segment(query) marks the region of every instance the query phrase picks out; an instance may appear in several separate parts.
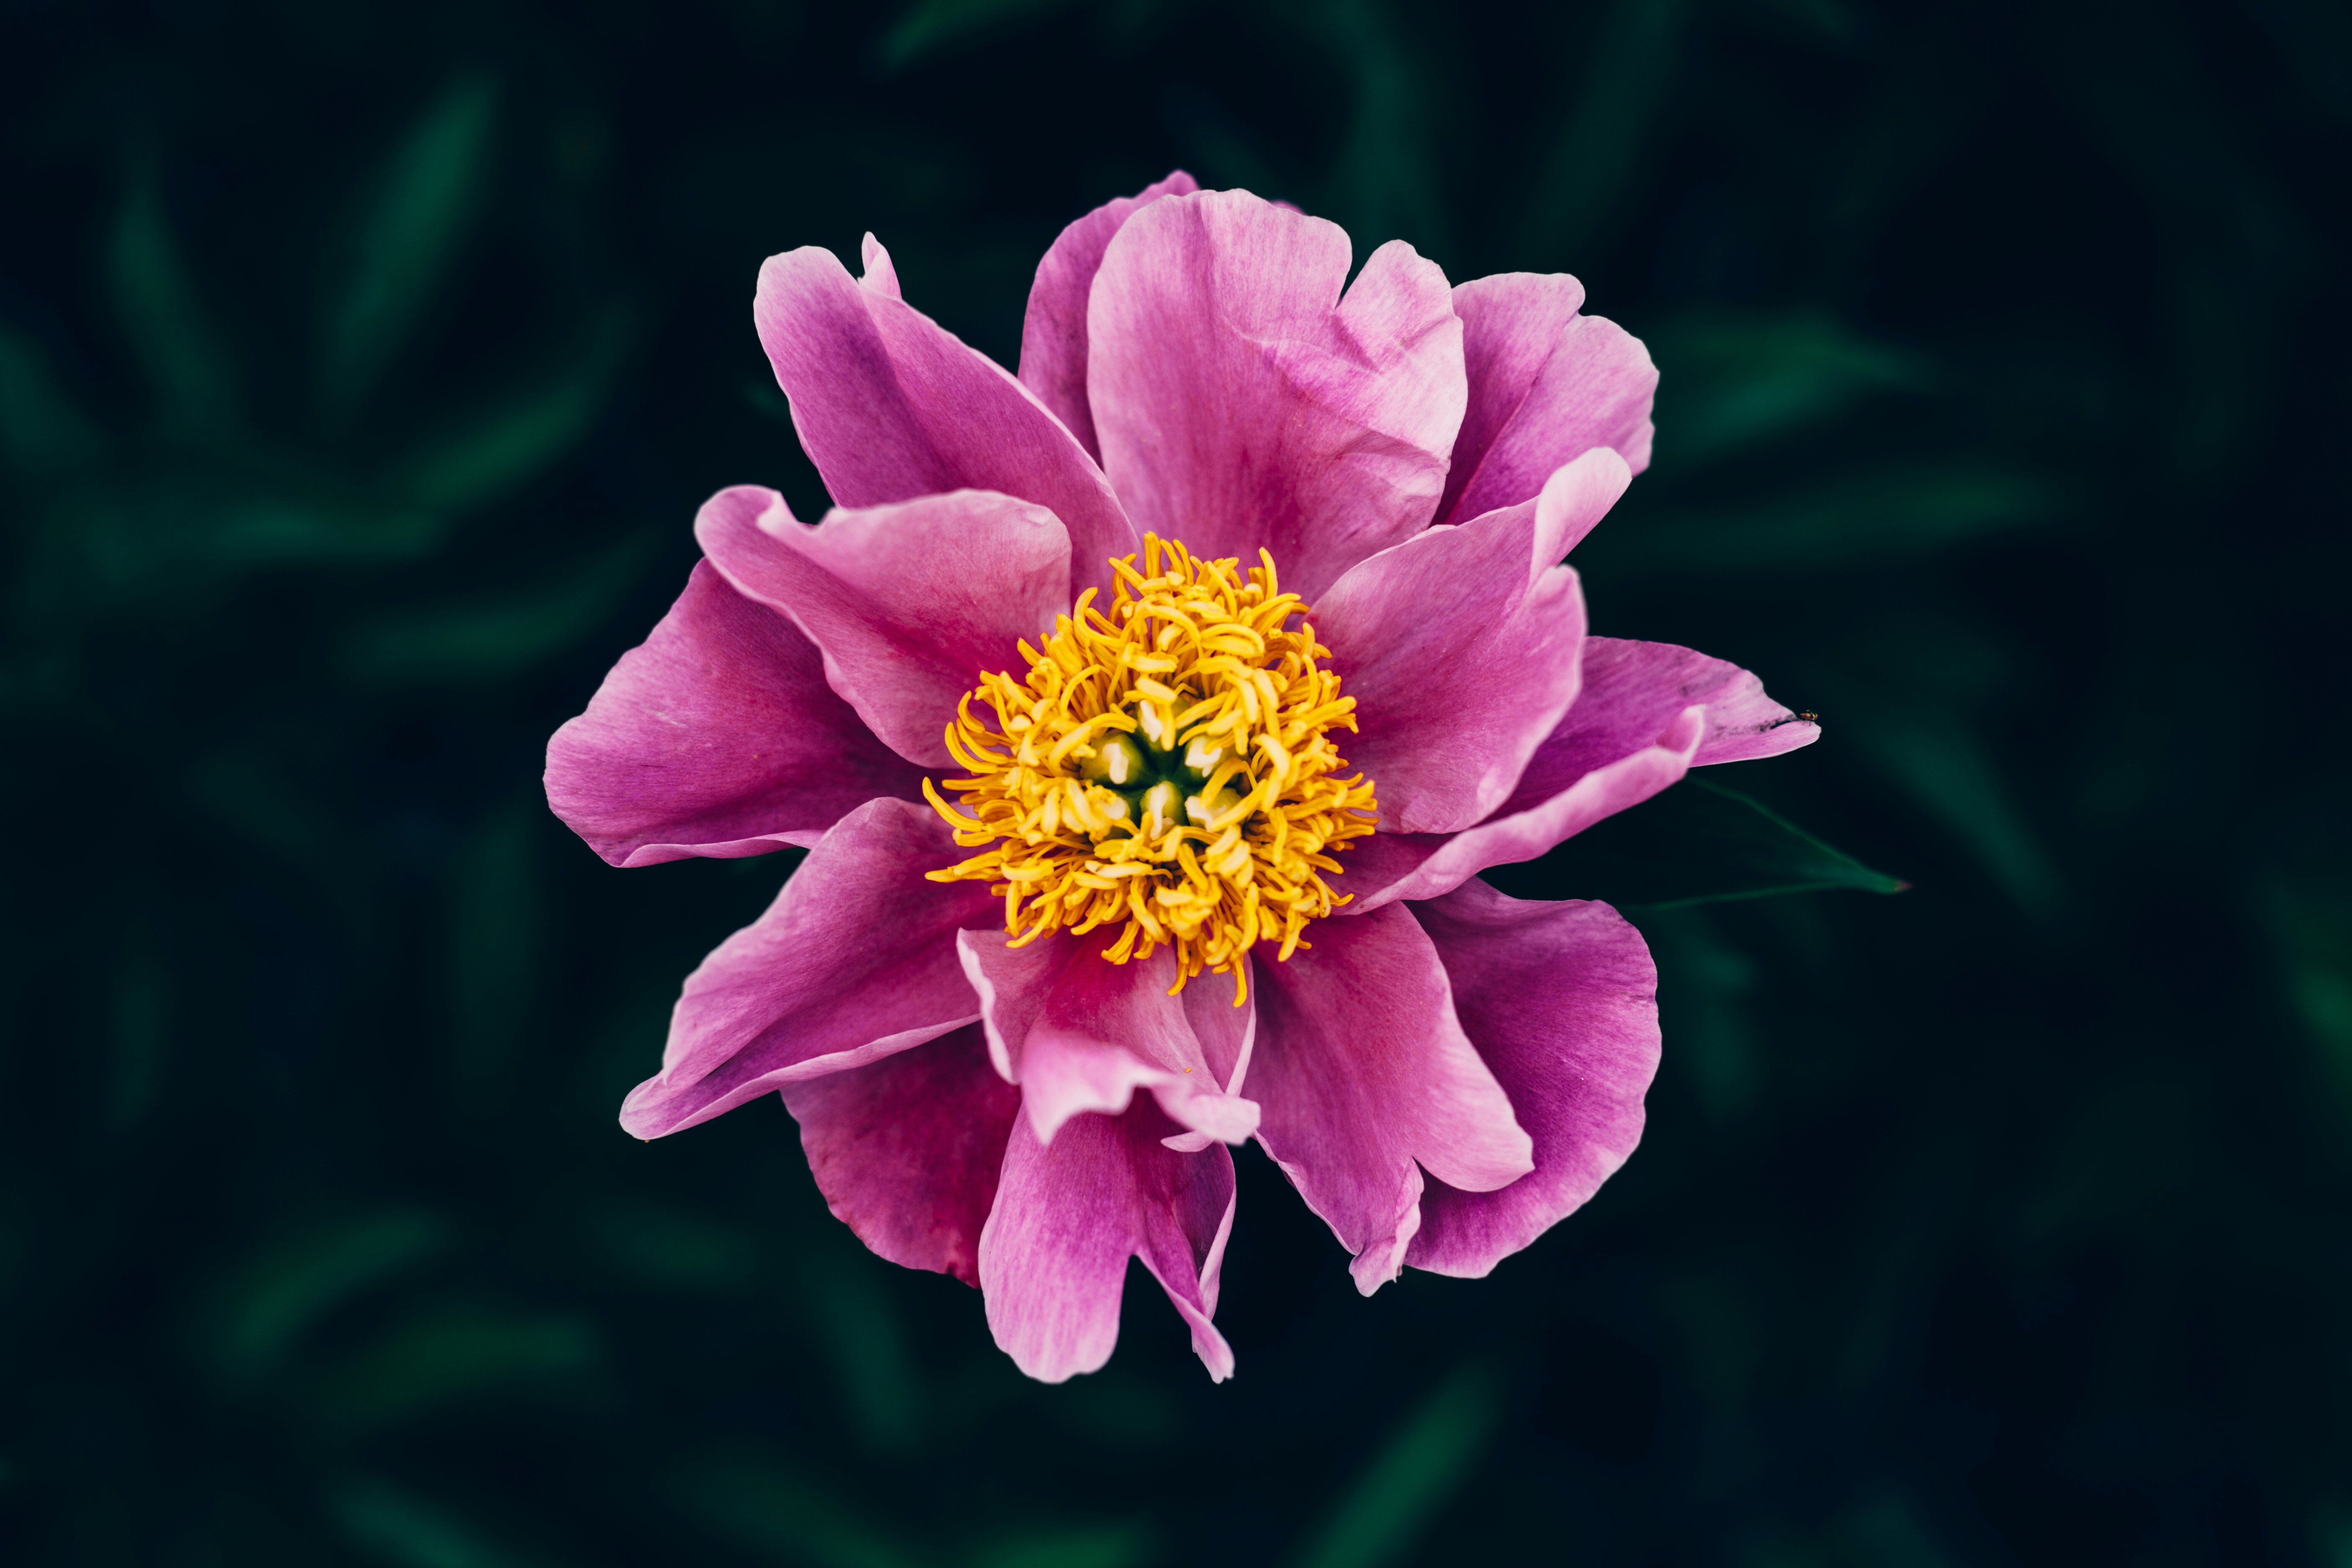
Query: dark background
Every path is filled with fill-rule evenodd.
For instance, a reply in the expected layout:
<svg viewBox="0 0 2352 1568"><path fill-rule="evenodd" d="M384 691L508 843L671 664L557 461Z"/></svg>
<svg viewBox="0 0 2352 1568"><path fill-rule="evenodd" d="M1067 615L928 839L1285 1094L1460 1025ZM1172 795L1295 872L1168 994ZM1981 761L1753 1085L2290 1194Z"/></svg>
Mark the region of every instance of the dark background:
<svg viewBox="0 0 2352 1568"><path fill-rule="evenodd" d="M0 993L0 1560L43 1564L720 1565L1574 1564L2352 1564L2352 889L2343 702L2352 11L2326 5L1624 0L1542 7L1394 0L1000 0L158 4L47 3L0 10L1 802L8 826ZM766 481L822 511L749 321L761 257L879 232L919 307L1010 363L1030 269L1062 223L1178 165L1420 247L1452 275L1571 269L1662 364L1656 465L1578 555L1598 631L1687 643L1745 664L1827 725L1816 748L1717 775L1914 888L1636 910L1660 957L1666 1054L1643 1148L1591 1206L1481 1283L1416 1275L1360 1301L1330 1237L1252 1152L1220 1312L1241 1372L1213 1388L1141 1272L1111 1368L1056 1389L1028 1384L991 1347L975 1292L876 1260L826 1215L776 1101L648 1146L614 1127L687 970L772 896L792 857L608 870L544 811L541 748L682 584L696 503L723 483Z"/></svg>

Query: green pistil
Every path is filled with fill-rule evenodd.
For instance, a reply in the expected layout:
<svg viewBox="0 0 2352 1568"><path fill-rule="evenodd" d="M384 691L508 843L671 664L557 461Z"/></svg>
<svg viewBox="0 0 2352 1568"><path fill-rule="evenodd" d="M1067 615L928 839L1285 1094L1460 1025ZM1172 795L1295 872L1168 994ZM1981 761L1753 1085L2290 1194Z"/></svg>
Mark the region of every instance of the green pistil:
<svg viewBox="0 0 2352 1568"><path fill-rule="evenodd" d="M1229 786L1220 789L1214 801L1204 799L1201 794L1216 765L1225 758L1223 746L1195 740L1179 750L1158 746L1139 730L1131 734L1116 731L1093 745L1094 754L1081 765L1082 777L1120 796L1127 803L1127 822L1139 825L1156 815L1162 824L1191 820L1197 826L1231 808L1241 797Z"/></svg>

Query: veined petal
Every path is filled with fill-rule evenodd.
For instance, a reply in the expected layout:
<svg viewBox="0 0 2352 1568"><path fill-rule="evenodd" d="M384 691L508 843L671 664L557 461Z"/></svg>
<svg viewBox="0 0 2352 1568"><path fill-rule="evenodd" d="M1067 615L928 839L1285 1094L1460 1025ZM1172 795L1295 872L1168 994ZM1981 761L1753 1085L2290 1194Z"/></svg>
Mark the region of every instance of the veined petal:
<svg viewBox="0 0 2352 1568"><path fill-rule="evenodd" d="M965 488L997 491L1045 507L1061 520L1076 547L1068 597L1086 585L1108 585L1107 560L1136 550L1139 542L1098 468L1067 428L1013 376L902 301L887 252L868 235L865 245L866 282L855 281L829 250L811 246L768 258L761 272L754 310L759 331L805 448L838 505L862 509Z"/></svg>
<svg viewBox="0 0 2352 1568"><path fill-rule="evenodd" d="M629 1094L620 1118L626 1131L647 1139L695 1125L785 1084L864 1065L977 1021L980 1007L955 954L957 928L984 922L995 902L980 885L929 883L923 872L952 862L958 853L947 828L926 805L878 798L848 814L813 847L764 915L721 943L688 979L674 1013L661 1072Z"/></svg>
<svg viewBox="0 0 2352 1568"><path fill-rule="evenodd" d="M1817 740L1819 727L1769 699L1754 676L1736 666L1672 645L1588 637L1583 642L1583 684L1575 703L1531 757L1510 799L1486 821L1454 835L1382 833L1352 845L1339 889L1354 900L1342 912L1360 913L1397 900L1435 898L1489 867L1533 859L1600 820L1649 798L1681 779L1690 767L1779 754Z"/></svg>
<svg viewBox="0 0 2352 1568"><path fill-rule="evenodd" d="M1135 211L1164 196L1192 194L1199 188L1192 177L1180 169L1132 196L1114 199L1066 226L1041 261L1029 296L1024 326L1019 379L1098 462L1100 451L1087 395L1087 310L1092 284L1112 237Z"/></svg>
<svg viewBox="0 0 2352 1568"><path fill-rule="evenodd" d="M1421 1197L1419 1228L1406 1250L1408 1264L1444 1274L1478 1278L1585 1202L1632 1152L1643 1130L1644 1095L1656 1069L1660 1047L1654 965L1640 933L1605 904L1586 901L1533 902L1513 900L1474 879L1441 898L1414 904L1411 912L1433 942L1454 989L1456 1015L1532 1139L1535 1169L1500 1190L1474 1194L1433 1179Z"/></svg>
<svg viewBox="0 0 2352 1568"><path fill-rule="evenodd" d="M1636 475L1649 465L1653 429L1649 417L1658 377L1644 346L1612 322L1579 314L1584 289L1571 276L1512 273L1467 281L1454 289L1454 306L1464 325L1468 400L1437 516L1444 521L1465 519L1530 499L1559 468L1597 447L1613 447Z"/></svg>
<svg viewBox="0 0 2352 1568"><path fill-rule="evenodd" d="M697 536L712 563L740 593L790 616L822 654L826 679L876 733L901 756L929 768L954 765L942 736L981 672L1026 668L1016 645L1050 630L1056 614L1066 609L1070 542L1060 521L1044 508L990 491L956 491L898 504L833 511L815 527L797 522L774 491L739 486L712 498L698 517Z"/></svg>
<svg viewBox="0 0 2352 1568"><path fill-rule="evenodd" d="M1428 900L1448 891L1489 867L1533 859L1596 822L1649 798L1684 777L1705 732L1705 707L1693 705L1673 720L1650 745L1582 775L1557 794L1523 807L1510 807L1477 826L1453 835L1376 835L1351 847L1352 864L1340 889L1355 900L1341 913L1366 913L1402 900Z"/></svg>
<svg viewBox="0 0 2352 1568"><path fill-rule="evenodd" d="M551 808L611 864L635 867L689 857L734 858L814 843L845 813L877 795L919 799L920 771L883 745L825 681L819 652L785 616L738 595L706 561L696 564L681 596L643 645L623 655L582 714L564 724L550 741L545 782Z"/></svg>
<svg viewBox="0 0 2352 1568"><path fill-rule="evenodd" d="M1249 1070L1249 1088L1264 1109L1258 1138L1355 1258L1351 1270L1365 1295L1397 1275L1417 1224L1423 1169L1465 1191L1491 1191L1524 1176L1533 1166L1532 1147L1502 1088L1461 1028L1444 969L1429 938L1404 910L1383 910L1358 919L1322 921L1289 962L1255 963L1260 1035Z"/></svg>
<svg viewBox="0 0 2352 1568"><path fill-rule="evenodd" d="M1339 227L1234 190L1160 198L1131 215L1108 243L1088 301L1087 395L1107 474L1139 530L1181 540L1197 554L1254 561L1261 545L1273 551L1285 585L1314 597L1355 563L1420 531L1433 517L1466 395L1458 322L1441 271L1400 241L1381 247L1341 298L1351 251Z"/></svg>
<svg viewBox="0 0 2352 1568"><path fill-rule="evenodd" d="M998 1345L1030 1376L1055 1384L1103 1366L1115 1346L1128 1258L1141 1258L1187 1323L1196 1352L1215 1381L1232 1375L1233 1352L1213 1324L1222 1258L1232 1224L1235 1190L1231 1155L1222 1145L1190 1153L1173 1152L1162 1142L1178 1129L1156 1104L1147 1100L1119 1116L1076 1116L1048 1145L1038 1139L1025 1116L1014 1121L993 1210L981 1237L980 1269L989 1323Z"/></svg>
<svg viewBox="0 0 2352 1568"><path fill-rule="evenodd" d="M1695 704L1705 708L1704 733L1690 765L1697 766L1764 758L1801 748L1820 738L1819 727L1767 696L1758 677L1738 666L1676 645L1589 637L1583 647L1584 686L1578 701L1537 751L1511 803L1523 807L1558 792L1588 772L1627 755L1651 742L1681 710Z"/></svg>
<svg viewBox="0 0 2352 1568"><path fill-rule="evenodd" d="M1574 571L1557 563L1569 547L1621 495L1631 476L1616 453L1601 447L1560 468L1538 498L1453 527L1435 527L1356 565L1317 603L1314 624L1333 651L1333 666L1357 706L1358 730L1345 744L1349 763L1377 781L1382 828L1395 833L1453 832L1484 819L1511 795L1531 755L1575 702L1580 683L1585 611Z"/></svg>
<svg viewBox="0 0 2352 1568"><path fill-rule="evenodd" d="M824 1077L785 1083L782 1096L797 1122L813 1174L831 1210L877 1255L906 1267L946 1273L977 1287L979 1238L990 1213L1020 1096L992 1070L982 1029L971 1024L927 1043Z"/></svg>
<svg viewBox="0 0 2352 1568"><path fill-rule="evenodd" d="M1116 964L1101 956L1118 933L1101 929L1080 938L1057 932L1015 949L1002 931L963 931L957 942L967 976L979 996L992 1057L1005 1080L1022 1084L1027 1118L1039 1142L1050 1143L1073 1118L1086 1112L1118 1114L1128 1110L1137 1088L1147 1088L1185 1131L1211 1140L1238 1143L1257 1130L1258 1105L1224 1090L1225 1079L1212 1066L1181 998L1168 994L1177 977L1173 953L1162 947L1150 958Z"/></svg>

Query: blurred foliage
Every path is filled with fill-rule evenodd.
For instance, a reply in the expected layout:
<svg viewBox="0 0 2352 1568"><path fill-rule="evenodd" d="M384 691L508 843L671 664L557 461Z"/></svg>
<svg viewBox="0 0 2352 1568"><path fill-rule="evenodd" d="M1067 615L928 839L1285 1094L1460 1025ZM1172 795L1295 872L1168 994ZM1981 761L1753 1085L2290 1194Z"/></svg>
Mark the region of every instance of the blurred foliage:
<svg viewBox="0 0 2352 1568"><path fill-rule="evenodd" d="M2352 1563L2352 868L2337 683L2347 573L2345 182L2352 139L2352 23L2320 0L1595 0L1543 7L1399 0L918 0L876 8L758 0L583 6L15 2L0 11L0 119L12 212L0 258L0 706L11 741L0 1203L0 1558L56 1564L343 1563L418 1568L677 1563L1139 1568L1184 1557L1300 1565L1548 1562L1920 1568L1972 1563ZM539 751L683 580L694 504L724 482L769 481L819 512L744 309L763 254L879 231L920 305L1010 363L1030 268L1061 223L1179 164L1339 218L1360 250L1402 234L1460 279L1507 268L1572 269L1662 363L1657 463L1577 557L1601 627L1735 658L1827 724L1817 748L1682 788L1523 876L1631 904L1660 956L1667 1052L1643 1151L1585 1212L1482 1283L1414 1276L1361 1302L1329 1237L1255 1154L1224 1277L1240 1379L1212 1389L1147 1281L1109 1371L1050 1390L1012 1372L961 1286L879 1264L827 1215L772 1101L648 1147L613 1128L621 1092L652 1067L679 978L770 897L793 857L609 872L542 811ZM1694 894L1886 886L1915 889L1695 903ZM1691 880L1708 844L1740 858L1740 879Z"/></svg>

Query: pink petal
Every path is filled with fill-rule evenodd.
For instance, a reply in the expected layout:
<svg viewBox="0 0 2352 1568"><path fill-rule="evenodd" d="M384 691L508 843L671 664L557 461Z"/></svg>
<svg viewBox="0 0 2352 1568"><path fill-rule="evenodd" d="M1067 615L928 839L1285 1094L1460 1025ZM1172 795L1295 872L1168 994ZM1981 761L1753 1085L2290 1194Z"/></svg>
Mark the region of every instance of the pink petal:
<svg viewBox="0 0 2352 1568"><path fill-rule="evenodd" d="M1020 380L1058 417L1090 456L1100 458L1094 421L1087 398L1088 300L1094 279L1112 237L1134 212L1164 195L1191 194L1199 188L1192 177L1180 169L1132 196L1114 199L1066 226L1040 263L1028 300L1020 358Z"/></svg>
<svg viewBox="0 0 2352 1568"><path fill-rule="evenodd" d="M1484 1192L1506 1185L1532 1169L1532 1147L1506 1095L1457 1022L1446 974L1431 941L1405 910L1387 910L1357 919L1319 921L1289 962L1256 962L1260 1034L1246 1084L1264 1108L1259 1140L1356 1258L1351 1270L1365 1295L1397 1275L1417 1222L1423 1168L1463 1190Z"/></svg>
<svg viewBox="0 0 2352 1568"><path fill-rule="evenodd" d="M1660 1046L1654 964L1640 933L1604 903L1529 902L1510 899L1475 879L1444 897L1413 905L1412 912L1434 942L1454 988L1456 1015L1533 1139L1535 1169L1520 1180L1494 1192L1465 1192L1433 1179L1421 1201L1421 1226L1405 1254L1411 1266L1450 1275L1478 1278L1585 1202L1633 1152L1643 1126L1643 1099L1658 1064Z"/></svg>
<svg viewBox="0 0 2352 1568"><path fill-rule="evenodd" d="M1605 319L1580 315L1583 287L1571 276L1512 273L1470 280L1454 289L1454 306L1464 324L1468 399L1438 516L1442 521L1462 520L1530 499L1558 468L1598 446L1614 448L1637 475L1649 464L1652 437L1650 413L1658 376L1642 342Z"/></svg>
<svg viewBox="0 0 2352 1568"><path fill-rule="evenodd" d="M1692 766L1764 758L1801 748L1819 738L1820 728L1767 696L1758 677L1738 666L1676 645L1595 637L1583 644L1583 695L1530 762L1513 803L1523 805L1557 792L1583 773L1628 754L1649 742L1686 706L1702 703L1706 710L1704 734Z"/></svg>
<svg viewBox="0 0 2352 1568"><path fill-rule="evenodd" d="M1194 1350L1216 1382L1232 1375L1233 1352L1213 1324L1221 1264L1234 1214L1235 1189L1231 1155L1221 1146L1192 1153L1176 1153L1161 1142L1176 1125L1148 1100L1121 1116L1079 1115L1048 1144L1040 1142L1024 1117L1014 1120L996 1200L980 1240L980 1271L989 1322L998 1345L1030 1376L1054 1384L1102 1367L1115 1346L1127 1259L1140 1258L1189 1326Z"/></svg>
<svg viewBox="0 0 2352 1568"><path fill-rule="evenodd" d="M1479 822L1511 795L1533 752L1569 710L1579 690L1585 615L1574 572L1558 563L1571 535L1580 535L1622 493L1631 476L1618 455L1603 447L1561 468L1537 499L1455 526L1430 529L1356 565L1317 602L1314 625L1333 651L1333 668L1357 705L1358 731L1343 739L1348 763L1376 781L1382 828L1396 832L1452 832Z"/></svg>
<svg viewBox="0 0 2352 1568"><path fill-rule="evenodd" d="M761 272L755 310L760 336L792 408L796 430L838 505L869 507L961 489L995 490L1046 508L1062 521L1073 543L1073 587L1108 584L1108 559L1137 550L1138 541L1099 469L1068 430L1012 375L900 300L887 253L867 237L866 283L855 282L830 251L814 246L768 258Z"/></svg>
<svg viewBox="0 0 2352 1568"><path fill-rule="evenodd" d="M962 858L944 825L929 806L886 797L851 811L817 843L761 919L730 937L688 977L675 1010L661 1072L628 1095L621 1124L638 1138L652 1138L699 1123L782 1085L855 1068L977 1021L979 1006L956 957L957 928L983 923L997 906L980 883L929 883L922 874Z"/></svg>
<svg viewBox="0 0 2352 1568"><path fill-rule="evenodd" d="M1740 668L1674 645L1588 637L1583 643L1581 691L1565 717L1532 755L1509 800L1487 822L1453 836L1381 834L1350 847L1338 890L1353 898L1346 911L1356 914L1396 900L1434 898L1489 867L1535 858L1595 822L1641 802L1678 781L1691 766L1769 756L1811 743L1820 730L1766 696L1758 679Z"/></svg>
<svg viewBox="0 0 2352 1568"><path fill-rule="evenodd" d="M993 1072L981 1028L970 1025L925 1044L824 1077L784 1084L782 1097L799 1124L811 1170L832 1211L879 1256L905 1267L947 1273L977 1287L979 1238L993 1201L1020 1093Z"/></svg>
<svg viewBox="0 0 2352 1568"><path fill-rule="evenodd" d="M966 974L979 997L992 1055L1005 1080L1021 1084L1031 1125L1039 1141L1050 1143L1070 1120L1083 1112L1120 1113L1128 1110L1137 1088L1149 1088L1168 1115L1191 1132L1222 1142L1243 1142L1257 1129L1258 1106L1228 1093L1192 1027L1185 1003L1170 994L1177 974L1173 953L1163 947L1148 959L1116 965L1101 955L1119 933L1106 928L1078 938L1059 932L1015 948L1002 931L963 931L957 941Z"/></svg>
<svg viewBox="0 0 2352 1568"><path fill-rule="evenodd" d="M985 491L957 491L893 505L835 510L814 527L796 521L774 491L738 486L714 497L698 515L697 536L712 563L742 595L789 615L822 653L825 678L879 738L902 756L930 768L953 765L941 736L982 672L1027 669L1016 645L1050 630L1056 614L1068 606L1069 540L1060 522L1042 507Z"/></svg>
<svg viewBox="0 0 2352 1568"><path fill-rule="evenodd" d="M1347 859L1353 861L1338 889L1353 898L1345 913L1373 911L1401 900L1425 900L1447 892L1489 867L1533 859L1596 822L1646 799L1681 779L1705 732L1705 708L1695 705L1675 717L1653 743L1581 776L1561 792L1521 807L1527 784L1509 807L1486 822L1455 835L1379 835L1352 846Z"/></svg>
<svg viewBox="0 0 2352 1568"><path fill-rule="evenodd" d="M1164 197L1134 213L1109 241L1088 306L1088 396L1107 473L1138 529L1181 540L1197 553L1254 562L1261 545L1272 550L1285 585L1313 597L1357 562L1420 531L1432 518L1465 400L1460 331L1441 271L1399 241L1376 250L1342 300L1351 250L1340 228L1236 191Z"/></svg>
<svg viewBox="0 0 2352 1568"><path fill-rule="evenodd" d="M610 863L634 867L692 857L735 858L814 843L844 814L876 795L919 796L920 772L882 745L824 681L818 651L785 617L735 593L707 563L697 563L683 594L643 645L623 655L582 714L563 725L549 742L545 784L551 809Z"/></svg>

